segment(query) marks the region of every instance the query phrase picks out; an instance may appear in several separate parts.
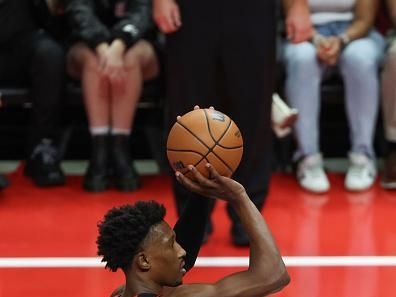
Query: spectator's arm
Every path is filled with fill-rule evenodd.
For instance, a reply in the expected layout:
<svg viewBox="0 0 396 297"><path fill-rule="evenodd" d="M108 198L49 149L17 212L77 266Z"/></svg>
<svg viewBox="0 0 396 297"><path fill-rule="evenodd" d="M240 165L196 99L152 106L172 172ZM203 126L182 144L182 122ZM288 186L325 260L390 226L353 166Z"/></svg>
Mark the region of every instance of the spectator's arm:
<svg viewBox="0 0 396 297"><path fill-rule="evenodd" d="M303 42L308 40L312 37L313 33L313 27L311 21L310 12L307 0L283 0L284 13L286 17L285 21L287 38L290 42L297 43Z"/></svg>
<svg viewBox="0 0 396 297"><path fill-rule="evenodd" d="M118 38L122 40L128 48L134 44L138 40L148 31L154 27L154 24L152 20L152 9L151 0L135 0L131 2L124 17L113 27L112 32L112 36L115 40Z"/></svg>
<svg viewBox="0 0 396 297"><path fill-rule="evenodd" d="M351 41L360 38L364 37L370 30L373 26L375 19L378 7L378 0L358 0L355 5L354 18L353 22L347 29L344 34L345 34L347 38Z"/></svg>
<svg viewBox="0 0 396 297"><path fill-rule="evenodd" d="M396 27L396 1L394 0L386 0L387 7L388 9L388 13L389 15L393 26Z"/></svg>
<svg viewBox="0 0 396 297"><path fill-rule="evenodd" d="M107 27L99 20L95 14L94 9L94 0L66 0L65 12L67 17L69 27L72 32L71 36L73 41L82 41L88 44L92 48L96 48L99 44L111 41L110 40L110 33Z"/></svg>

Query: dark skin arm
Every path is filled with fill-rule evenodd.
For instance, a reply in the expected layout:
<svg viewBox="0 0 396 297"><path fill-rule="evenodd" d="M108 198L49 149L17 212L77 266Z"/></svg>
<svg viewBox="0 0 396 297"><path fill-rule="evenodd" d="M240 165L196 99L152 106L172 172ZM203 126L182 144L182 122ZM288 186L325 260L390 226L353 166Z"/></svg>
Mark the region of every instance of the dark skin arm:
<svg viewBox="0 0 396 297"><path fill-rule="evenodd" d="M261 297L278 291L288 284L290 279L285 266L265 221L256 207L249 198L243 186L234 180L219 175L213 167L208 164L207 167L212 178L210 180L204 177L192 165L190 168L197 182L195 182L189 179L180 173L177 173L177 180L189 190L211 198L216 198L220 197L232 205L236 211L250 239L250 248L249 267L247 270L236 273L226 277L214 284L203 284L187 285L176 288L171 291L165 292L165 296L180 297L178 296L223 297L235 297L239 296L250 297Z"/></svg>

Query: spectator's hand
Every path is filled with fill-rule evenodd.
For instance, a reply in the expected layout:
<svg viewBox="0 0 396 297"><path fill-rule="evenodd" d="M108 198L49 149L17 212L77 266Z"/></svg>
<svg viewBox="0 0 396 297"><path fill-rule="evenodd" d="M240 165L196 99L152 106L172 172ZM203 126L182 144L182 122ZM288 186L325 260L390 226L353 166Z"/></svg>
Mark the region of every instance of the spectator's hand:
<svg viewBox="0 0 396 297"><path fill-rule="evenodd" d="M99 67L100 71L103 71L104 66L106 61L106 57L109 46L109 44L107 43L100 43L95 49L95 51L99 60Z"/></svg>
<svg viewBox="0 0 396 297"><path fill-rule="evenodd" d="M294 43L298 43L303 42L308 40L312 37L313 33L313 27L311 21L310 12L308 6L303 4L298 3L294 2L287 12L286 19L286 28L287 38L290 42Z"/></svg>
<svg viewBox="0 0 396 297"><path fill-rule="evenodd" d="M105 55L105 59L103 67L103 73L108 77L112 84L118 87L123 87L125 83L126 77L126 72L124 66L124 55L126 48L125 44L121 40L116 39L112 43L108 48Z"/></svg>
<svg viewBox="0 0 396 297"><path fill-rule="evenodd" d="M189 169L192 173L195 179L194 181L188 178L181 173L176 171L176 177L179 182L189 190L191 191L210 198L215 198L224 200L228 202L234 201L240 197L245 194L245 190L243 186L234 180L230 178L218 175L219 174L211 164L207 164L206 167L210 174L210 179L205 177L193 166L189 164Z"/></svg>
<svg viewBox="0 0 396 297"><path fill-rule="evenodd" d="M174 0L153 0L153 17L155 22L159 28L163 33L171 33L177 31L181 26L181 20L179 8Z"/></svg>
<svg viewBox="0 0 396 297"><path fill-rule="evenodd" d="M339 38L334 36L330 36L330 37L323 38L322 42L320 44L317 48L317 50L318 56L320 61L325 64L331 66L335 65L338 61L340 53L341 53L341 42Z"/></svg>

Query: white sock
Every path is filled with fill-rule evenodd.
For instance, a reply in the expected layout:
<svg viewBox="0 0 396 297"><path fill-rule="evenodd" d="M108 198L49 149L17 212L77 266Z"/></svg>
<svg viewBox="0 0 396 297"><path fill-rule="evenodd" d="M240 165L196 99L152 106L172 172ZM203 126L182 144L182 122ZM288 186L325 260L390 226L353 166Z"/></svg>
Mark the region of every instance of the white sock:
<svg viewBox="0 0 396 297"><path fill-rule="evenodd" d="M129 135L131 131L130 129L118 128L112 128L111 133L113 135Z"/></svg>
<svg viewBox="0 0 396 297"><path fill-rule="evenodd" d="M108 126L98 126L94 127L90 127L90 131L91 135L107 135L110 131L110 127Z"/></svg>

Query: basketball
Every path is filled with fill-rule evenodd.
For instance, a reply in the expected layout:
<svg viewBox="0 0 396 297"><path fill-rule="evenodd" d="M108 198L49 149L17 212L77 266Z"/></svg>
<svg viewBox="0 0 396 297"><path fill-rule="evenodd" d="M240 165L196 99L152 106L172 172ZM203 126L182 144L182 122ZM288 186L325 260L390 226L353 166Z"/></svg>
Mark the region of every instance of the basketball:
<svg viewBox="0 0 396 297"><path fill-rule="evenodd" d="M196 109L181 116L173 126L168 136L167 143L167 156L172 168L184 174L188 177L192 178L192 174L189 172L188 165L194 165L200 173L207 177L209 174L205 166L208 163L212 164L219 174L223 176L230 177L237 168L241 160L243 152L243 140L239 129L235 123L226 115L218 111L211 109Z"/></svg>

